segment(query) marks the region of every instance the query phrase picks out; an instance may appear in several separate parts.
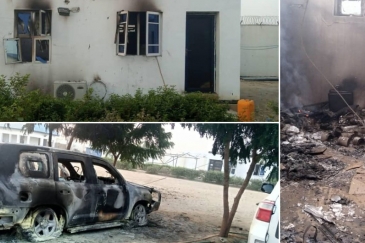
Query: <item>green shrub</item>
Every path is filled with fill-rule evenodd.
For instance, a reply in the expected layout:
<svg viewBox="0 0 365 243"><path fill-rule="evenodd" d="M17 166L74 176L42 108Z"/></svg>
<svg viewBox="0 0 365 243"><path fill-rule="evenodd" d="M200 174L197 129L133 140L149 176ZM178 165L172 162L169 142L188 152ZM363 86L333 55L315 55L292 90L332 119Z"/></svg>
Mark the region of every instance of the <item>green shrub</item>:
<svg viewBox="0 0 365 243"><path fill-rule="evenodd" d="M246 189L251 190L257 191L261 191L261 187L263 183L263 180L257 179L251 179L249 183L249 184Z"/></svg>
<svg viewBox="0 0 365 243"><path fill-rule="evenodd" d="M224 180L224 176L223 172L217 171L207 171L204 176L203 181L206 182L214 183L222 185Z"/></svg>
<svg viewBox="0 0 365 243"><path fill-rule="evenodd" d="M183 94L176 91L174 87L162 87L143 93L141 89L137 90L134 95L128 94L120 96L113 93L108 100L104 100L94 96L91 88L82 100L57 99L52 96L43 94L40 90L26 91L29 80L29 75L22 76L18 73L8 79L4 76L0 76L0 121L46 121L50 122L63 121L166 121L237 121L236 117L228 113L228 106L220 102L217 96L212 94L196 93L189 93Z"/></svg>
<svg viewBox="0 0 365 243"><path fill-rule="evenodd" d="M125 161L117 161L116 167L117 169L130 170L134 169L133 164Z"/></svg>
<svg viewBox="0 0 365 243"><path fill-rule="evenodd" d="M180 167L172 167L171 170L172 177L173 176L180 178L186 178L192 180L200 176L201 172L197 171L193 169L191 169Z"/></svg>
<svg viewBox="0 0 365 243"><path fill-rule="evenodd" d="M232 176L234 177L230 177L229 183L233 185L241 186L243 183L244 179L240 177Z"/></svg>
<svg viewBox="0 0 365 243"><path fill-rule="evenodd" d="M159 174L159 168L155 166L149 166L151 167L147 167L146 172L146 173L151 174Z"/></svg>
<svg viewBox="0 0 365 243"><path fill-rule="evenodd" d="M188 171L186 171L186 173L185 177L188 179L193 180L199 177L200 177L201 173L199 171L192 169L188 169Z"/></svg>
<svg viewBox="0 0 365 243"><path fill-rule="evenodd" d="M162 166L159 171L159 174L166 175L171 175L172 170L171 170L170 166Z"/></svg>
<svg viewBox="0 0 365 243"><path fill-rule="evenodd" d="M188 169L181 167L172 167L171 170L172 177L173 176L180 178L185 177L186 175L186 170Z"/></svg>

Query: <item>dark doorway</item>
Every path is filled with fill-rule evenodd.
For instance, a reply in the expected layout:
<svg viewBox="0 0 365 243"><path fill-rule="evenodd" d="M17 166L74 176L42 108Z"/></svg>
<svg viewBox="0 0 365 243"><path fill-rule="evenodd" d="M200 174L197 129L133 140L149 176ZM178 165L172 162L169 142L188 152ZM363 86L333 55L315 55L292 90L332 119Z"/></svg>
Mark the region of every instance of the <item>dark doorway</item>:
<svg viewBox="0 0 365 243"><path fill-rule="evenodd" d="M187 13L186 30L186 47L185 70L185 90L189 92L197 91L206 92L214 92L214 80L215 74L214 70L215 64L215 15L211 14L197 14Z"/></svg>

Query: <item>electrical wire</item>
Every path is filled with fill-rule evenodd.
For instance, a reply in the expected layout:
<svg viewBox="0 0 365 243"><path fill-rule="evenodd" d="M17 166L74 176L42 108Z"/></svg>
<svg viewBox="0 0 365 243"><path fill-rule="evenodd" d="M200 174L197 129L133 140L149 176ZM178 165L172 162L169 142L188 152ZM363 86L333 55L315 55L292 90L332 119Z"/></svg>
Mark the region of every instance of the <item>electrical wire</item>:
<svg viewBox="0 0 365 243"><path fill-rule="evenodd" d="M309 0L307 2L302 20L301 27L300 36L301 34L301 44L304 50L305 55L314 67L321 75L326 81L337 93L344 102L357 118L359 119L363 126L365 126L365 123L360 116L356 113L337 89L331 82L324 74L316 65L312 59L310 57L304 44L303 36L304 22L306 16L307 10L309 4Z"/></svg>
<svg viewBox="0 0 365 243"><path fill-rule="evenodd" d="M156 58L160 73L164 86L166 87L166 85L163 74L162 73L158 58L157 57L156 55L155 58Z"/></svg>

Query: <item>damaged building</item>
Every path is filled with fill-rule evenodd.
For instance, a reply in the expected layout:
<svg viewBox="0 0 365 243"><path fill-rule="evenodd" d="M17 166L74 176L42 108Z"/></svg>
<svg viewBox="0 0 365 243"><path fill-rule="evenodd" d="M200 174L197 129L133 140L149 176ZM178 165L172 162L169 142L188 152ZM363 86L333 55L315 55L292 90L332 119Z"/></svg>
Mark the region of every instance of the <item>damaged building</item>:
<svg viewBox="0 0 365 243"><path fill-rule="evenodd" d="M21 74L30 74L30 89L38 89L59 97L71 93L73 98L81 98L90 87L101 97L106 97L113 93L120 94L133 94L140 88L145 91L166 85L173 86L179 91L215 92L222 100L239 100L240 56L238 51L240 46L240 0L226 1L222 0L212 1L207 0L199 1L189 0L181 1L159 0L120 1L116 0L107 1L79 0L52 1L48 0L1 0L0 14L1 20L0 33L3 38L2 48L0 48L0 73L9 77L17 72Z"/></svg>
<svg viewBox="0 0 365 243"><path fill-rule="evenodd" d="M365 69L361 66L365 59L365 52L362 48L365 30L365 2L361 0L302 1L284 0L281 4L281 169L281 196L282 200L281 221L281 242L365 242L365 236L365 144Z"/></svg>
<svg viewBox="0 0 365 243"><path fill-rule="evenodd" d="M351 93L345 96L353 95L353 99L348 96L349 102L365 107L365 69L361 66L365 61L365 50L362 46L365 38L365 2L360 0L354 1L337 0L311 1L302 0L298 1L290 0L282 0L280 5L281 9L280 37L281 93L281 108L287 108L298 106L309 105L327 101L333 87L325 80L327 79L335 86L339 85L341 90Z"/></svg>

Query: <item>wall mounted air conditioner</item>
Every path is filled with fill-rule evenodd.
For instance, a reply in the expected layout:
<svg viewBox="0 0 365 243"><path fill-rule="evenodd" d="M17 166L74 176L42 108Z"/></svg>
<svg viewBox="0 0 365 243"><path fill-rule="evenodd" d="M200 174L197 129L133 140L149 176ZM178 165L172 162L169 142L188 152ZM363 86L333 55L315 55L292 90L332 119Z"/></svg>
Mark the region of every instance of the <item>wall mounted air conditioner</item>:
<svg viewBox="0 0 365 243"><path fill-rule="evenodd" d="M54 97L57 98L69 98L73 100L82 99L86 93L87 89L87 82L85 81L55 81L54 84Z"/></svg>

